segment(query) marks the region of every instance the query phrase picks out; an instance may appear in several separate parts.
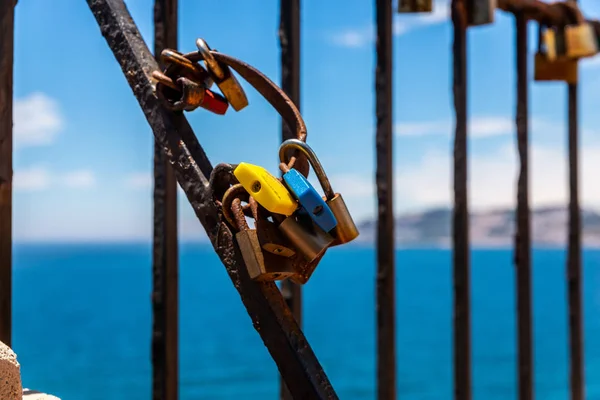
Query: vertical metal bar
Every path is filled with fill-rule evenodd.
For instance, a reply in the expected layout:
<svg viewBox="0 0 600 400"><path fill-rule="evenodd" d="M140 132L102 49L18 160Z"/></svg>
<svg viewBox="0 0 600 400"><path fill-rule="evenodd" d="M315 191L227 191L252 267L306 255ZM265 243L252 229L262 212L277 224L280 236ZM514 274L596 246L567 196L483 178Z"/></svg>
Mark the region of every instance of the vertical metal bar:
<svg viewBox="0 0 600 400"><path fill-rule="evenodd" d="M280 0L280 14L279 37L281 52L281 88L287 94L300 111L300 0ZM284 298L288 306L292 312L296 321L301 328L302 324L302 293L301 286L287 280L282 282L281 289ZM282 121L281 132L281 140L284 141L295 137L295 133L290 130L286 123ZM280 398L287 400L293 399L291 394L284 381L280 378Z"/></svg>
<svg viewBox="0 0 600 400"><path fill-rule="evenodd" d="M531 249L530 226L529 188L528 141L528 50L527 19L522 11L515 14L516 24L517 104L516 115L517 143L520 162L520 167L517 188L517 201L515 247L516 282L517 289L518 341L518 386L520 400L531 400L533 396L533 361L531 278Z"/></svg>
<svg viewBox="0 0 600 400"><path fill-rule="evenodd" d="M378 201L377 252L376 304L377 310L377 356L378 400L396 400L396 357L395 324L395 239L393 199L393 116L392 112L393 88L392 6L390 0L376 0L376 23L377 27L375 84L376 96L376 119L377 123L376 140L377 165L376 180Z"/></svg>
<svg viewBox="0 0 600 400"><path fill-rule="evenodd" d="M153 400L176 400L178 396L178 247L177 224L177 183L173 169L169 164L161 146L155 141L154 150L154 223L153 262L153 327L152 350L153 372ZM154 25L155 31L154 54L160 66L160 53L165 48L177 48L178 8L178 0L154 0Z"/></svg>
<svg viewBox="0 0 600 400"><path fill-rule="evenodd" d="M453 266L454 288L454 383L455 399L462 400L470 400L472 396L471 391L470 295L470 250L469 246L467 178L468 170L467 153L467 24L465 4L464 0L452 0L452 20L454 29L453 50L453 90L456 121L454 144L454 199L453 222Z"/></svg>
<svg viewBox="0 0 600 400"><path fill-rule="evenodd" d="M12 187L13 165L12 157L13 145L13 71L14 49L14 9L16 0L4 1L4 6L0 7L0 341L11 347L12 331Z"/></svg>
<svg viewBox="0 0 600 400"><path fill-rule="evenodd" d="M570 351L570 374L571 400L584 400L584 367L583 344L582 297L581 241L581 221L579 199L579 171L578 148L578 84L568 84L568 147L569 169L569 222L567 267Z"/></svg>

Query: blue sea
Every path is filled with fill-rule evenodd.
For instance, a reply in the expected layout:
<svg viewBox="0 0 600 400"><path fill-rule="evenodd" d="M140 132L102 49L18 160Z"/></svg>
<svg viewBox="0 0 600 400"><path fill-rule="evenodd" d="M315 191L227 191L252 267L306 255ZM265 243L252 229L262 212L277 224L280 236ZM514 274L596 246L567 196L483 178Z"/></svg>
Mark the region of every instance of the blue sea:
<svg viewBox="0 0 600 400"><path fill-rule="evenodd" d="M21 363L24 386L58 395L63 400L150 399L151 379L150 349L151 317L151 258L150 245L22 245L14 246L14 348ZM277 399L279 387L277 370L212 248L201 245L183 244L180 251L180 399ZM306 335L341 400L375 399L375 251L348 246L330 250L304 289L304 326ZM450 250L399 250L397 254L397 336L398 396L403 399L452 399L452 291ZM516 344L514 272L511 250L474 250L472 254L473 352L474 398L487 400L516 398ZM565 273L565 252L556 250L538 250L534 252L535 387L538 400L568 399L568 347ZM600 399L600 252L584 251L585 293L585 355L587 399Z"/></svg>

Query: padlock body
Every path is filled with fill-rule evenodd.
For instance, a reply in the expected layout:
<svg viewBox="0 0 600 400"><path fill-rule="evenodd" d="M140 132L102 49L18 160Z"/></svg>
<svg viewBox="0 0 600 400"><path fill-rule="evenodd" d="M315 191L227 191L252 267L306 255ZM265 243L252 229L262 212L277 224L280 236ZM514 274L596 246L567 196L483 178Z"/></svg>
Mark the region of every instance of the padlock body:
<svg viewBox="0 0 600 400"><path fill-rule="evenodd" d="M297 199L299 203L306 211L317 225L327 233L336 227L337 223L335 216L323 198L301 173L292 168L283 175L283 179L291 194Z"/></svg>
<svg viewBox="0 0 600 400"><path fill-rule="evenodd" d="M237 79L233 74L229 71L225 79L217 83L217 85L225 97L234 109L235 111L239 111L248 106L248 100L244 91Z"/></svg>
<svg viewBox="0 0 600 400"><path fill-rule="evenodd" d="M276 256L270 253L262 253L256 230L245 230L236 233L236 239L249 275L251 279L259 281L271 281L282 280L291 277L295 272L289 259L284 257Z"/></svg>
<svg viewBox="0 0 600 400"><path fill-rule="evenodd" d="M491 24L494 22L495 11L497 6L497 0L467 0L466 4L467 12L467 24L470 26L477 26Z"/></svg>
<svg viewBox="0 0 600 400"><path fill-rule="evenodd" d="M557 56L557 36L555 31L553 28L549 28L544 31L542 36L545 49L545 54L548 60L552 61L556 60ZM564 40L561 40L560 43L564 44Z"/></svg>
<svg viewBox="0 0 600 400"><path fill-rule="evenodd" d="M243 162L238 164L234 171L235 176L247 192L260 204L270 212L287 216L292 215L298 207L298 204L284 185L275 177L262 167Z"/></svg>
<svg viewBox="0 0 600 400"><path fill-rule="evenodd" d="M598 53L598 47L597 40L593 26L588 23L584 23L576 25L570 25L565 27L566 55L570 58L579 58L592 57Z"/></svg>
<svg viewBox="0 0 600 400"><path fill-rule="evenodd" d="M342 197L339 193L336 193L333 199L326 201L335 216L338 223L335 229L332 233L335 238L335 240L332 246L348 243L358 237L359 232L353 219Z"/></svg>
<svg viewBox="0 0 600 400"><path fill-rule="evenodd" d="M310 262L307 262L302 255L298 253L292 258L294 266L296 273L288 278L294 283L303 285L308 281L316 269L326 252L325 250L322 254Z"/></svg>
<svg viewBox="0 0 600 400"><path fill-rule="evenodd" d="M307 216L298 218L297 214L286 218L278 227L302 256L309 262L313 261L323 254L326 250L334 241L334 237L321 229Z"/></svg>
<svg viewBox="0 0 600 400"><path fill-rule="evenodd" d="M255 222L255 226L260 246L264 250L270 253L283 257L293 257L296 253L293 246L287 238L282 233L274 223L265 219L260 219Z"/></svg>
<svg viewBox="0 0 600 400"><path fill-rule="evenodd" d="M544 54L536 53L534 60L534 81L562 81L572 84L578 83L578 65L577 60L568 59L564 57L557 59L554 61L549 61Z"/></svg>
<svg viewBox="0 0 600 400"><path fill-rule="evenodd" d="M433 12L433 0L399 0L398 5L398 13L414 13Z"/></svg>

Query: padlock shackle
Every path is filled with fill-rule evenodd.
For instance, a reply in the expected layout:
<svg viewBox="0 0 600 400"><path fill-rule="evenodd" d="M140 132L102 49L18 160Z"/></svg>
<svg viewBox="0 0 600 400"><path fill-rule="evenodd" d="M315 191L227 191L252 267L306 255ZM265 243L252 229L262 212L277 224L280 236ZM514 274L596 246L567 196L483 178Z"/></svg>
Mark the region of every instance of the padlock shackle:
<svg viewBox="0 0 600 400"><path fill-rule="evenodd" d="M258 92L277 111L298 140L305 142L307 137L307 130L306 125L297 107L287 94L265 75L254 67L238 59L211 49L208 58L228 67L234 70ZM295 159L289 168L295 168L306 177L308 176L308 165L303 159ZM199 51L194 51L183 55L193 63L208 59Z"/></svg>
<svg viewBox="0 0 600 400"><path fill-rule="evenodd" d="M279 149L279 158L282 163L286 163L285 156L286 158L286 151L290 148L298 150L306 156L319 181L327 200L331 200L335 197L335 193L332 188L332 187L323 167L315 153L312 149L306 142L296 139L288 139L282 143Z"/></svg>
<svg viewBox="0 0 600 400"><path fill-rule="evenodd" d="M234 215L232 211L232 205L235 199L239 199L241 201L249 202L249 194L240 183L233 185L227 190L223 196L221 203L223 215L229 224L237 229L237 223Z"/></svg>
<svg viewBox="0 0 600 400"><path fill-rule="evenodd" d="M232 201L231 206L231 210L235 224L234 225L238 231L246 231L250 229L245 218L240 199L236 197Z"/></svg>
<svg viewBox="0 0 600 400"><path fill-rule="evenodd" d="M577 3L573 1L570 1L562 1L552 4L556 5L566 8L567 12L572 18L571 18L574 24L580 25L585 23L585 18L582 13Z"/></svg>

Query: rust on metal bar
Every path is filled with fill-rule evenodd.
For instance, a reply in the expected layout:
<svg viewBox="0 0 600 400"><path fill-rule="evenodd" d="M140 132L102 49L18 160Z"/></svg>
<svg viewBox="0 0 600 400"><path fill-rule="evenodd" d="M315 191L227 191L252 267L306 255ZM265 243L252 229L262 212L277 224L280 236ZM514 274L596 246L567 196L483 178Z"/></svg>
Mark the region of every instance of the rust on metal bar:
<svg viewBox="0 0 600 400"><path fill-rule="evenodd" d="M547 26L563 27L569 23L570 23L569 15L560 3L561 2L549 3L538 0L497 0L497 8L501 10L513 13L513 14L522 13L527 20L534 20L542 23Z"/></svg>
<svg viewBox="0 0 600 400"><path fill-rule="evenodd" d="M0 8L0 341L11 347L12 331L12 193L13 159L12 153L13 147L13 77L14 45L14 9L17 1L11 0L4 2L4 6Z"/></svg>
<svg viewBox="0 0 600 400"><path fill-rule="evenodd" d="M568 300L570 355L570 386L571 400L581 400L585 399L584 374L583 334L582 296L581 235L581 220L579 198L579 184L578 129L578 84L568 84L568 149L569 171L569 222L568 235L567 270Z"/></svg>
<svg viewBox="0 0 600 400"><path fill-rule="evenodd" d="M393 88L392 5L389 0L376 0L376 63L375 80L376 102L376 180L378 203L377 238L377 266L376 289L377 329L377 395L379 400L396 400L396 356L395 323L395 242L393 199L393 121L392 92Z"/></svg>
<svg viewBox="0 0 600 400"><path fill-rule="evenodd" d="M152 71L158 70L158 65L143 40L125 5L123 0L86 0L102 33L120 66L152 129L156 139L167 155L174 169L177 180L211 241L215 251L224 265L233 284L238 292L255 328L265 344L294 398L311 399L334 399L338 398L319 362L274 282L259 283L250 279L238 246L234 244L232 233L222 219L208 186L208 180L212 167L183 113L176 113L165 108L154 93L153 83L150 78Z"/></svg>
<svg viewBox="0 0 600 400"><path fill-rule="evenodd" d="M527 21L522 12L515 13L516 29L516 58L517 80L517 102L516 117L517 145L520 163L517 187L517 198L515 248L518 342L518 386L519 400L531 400L533 396L533 354L531 280L531 250L529 188L529 168L528 153L529 149L528 136L528 126L529 122L528 109L529 98L528 93L528 46Z"/></svg>
<svg viewBox="0 0 600 400"><path fill-rule="evenodd" d="M451 10L454 34L453 43L453 92L456 121L454 144L454 201L452 231L453 249L454 310L454 398L458 400L468 400L472 399L471 376L471 348L470 285L470 246L469 246L467 177L468 173L467 152L467 22L464 0L452 0Z"/></svg>
<svg viewBox="0 0 600 400"><path fill-rule="evenodd" d="M153 315L152 355L153 373L153 400L178 399L178 243L177 220L177 180L160 143L154 142L154 181L153 198L154 202L153 247L153 291L152 295ZM161 62L161 51L166 48L177 48L178 8L178 0L154 0L154 55L161 68L166 67Z"/></svg>
<svg viewBox="0 0 600 400"><path fill-rule="evenodd" d="M279 39L281 52L281 88L286 93L300 111L300 0L280 0L280 9ZM281 285L281 292L288 306L292 311L298 325L302 327L302 292L301 285L295 283L290 280L284 280ZM296 135L283 120L281 126L281 141L297 137ZM280 399L291 400L292 396L282 379L280 385ZM307 163L306 158L303 153L299 153L301 158L296 162Z"/></svg>

